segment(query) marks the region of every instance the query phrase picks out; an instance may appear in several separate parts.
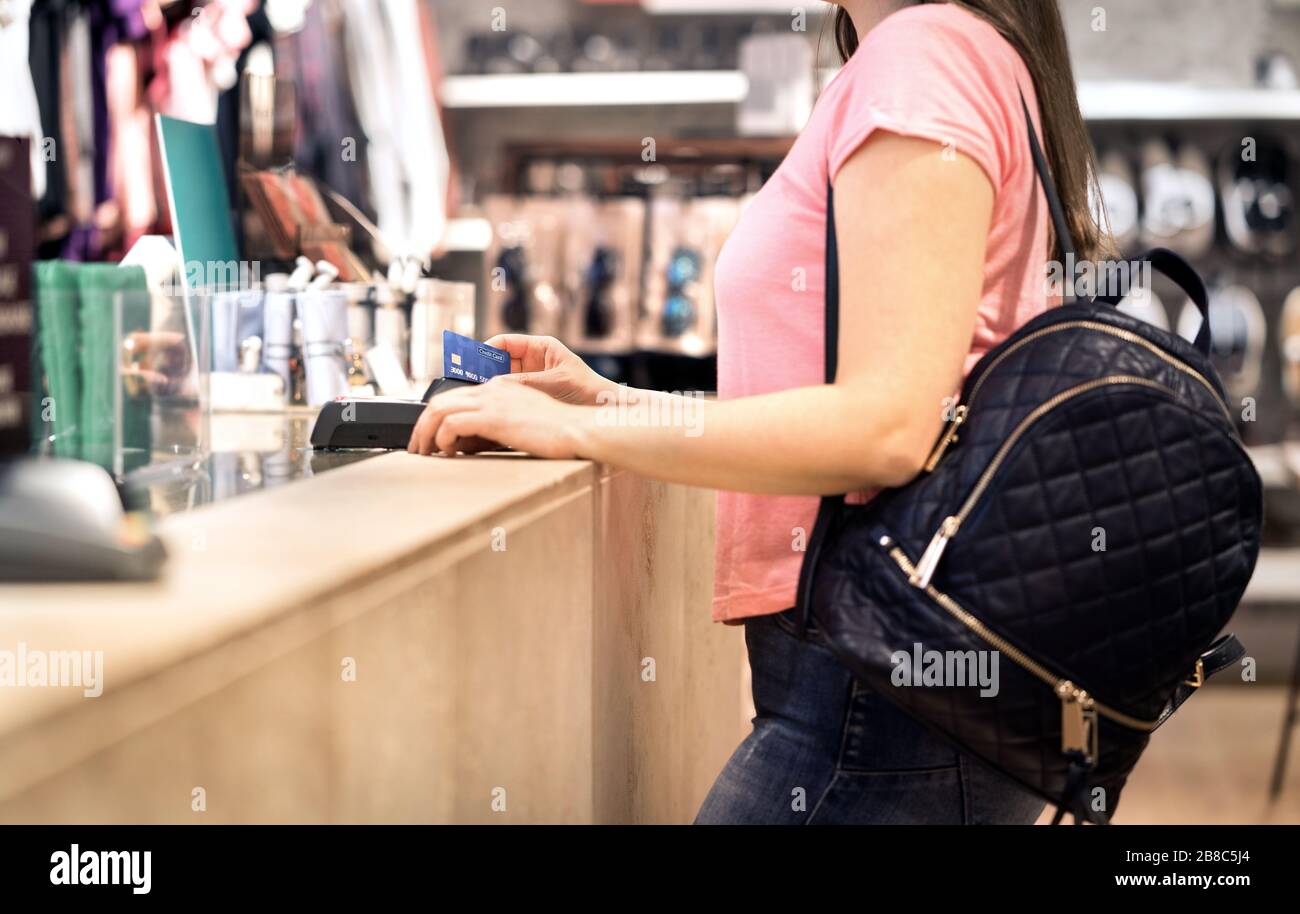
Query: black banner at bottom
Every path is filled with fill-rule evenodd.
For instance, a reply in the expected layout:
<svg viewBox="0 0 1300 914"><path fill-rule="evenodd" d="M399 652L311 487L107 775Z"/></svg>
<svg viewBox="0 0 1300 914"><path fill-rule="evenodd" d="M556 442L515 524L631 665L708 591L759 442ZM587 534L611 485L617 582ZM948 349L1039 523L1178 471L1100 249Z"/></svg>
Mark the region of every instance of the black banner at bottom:
<svg viewBox="0 0 1300 914"><path fill-rule="evenodd" d="M621 884L620 896L643 902L656 895L683 900L706 886L713 891L747 893L845 891L859 897L930 903L950 897L1014 895L1079 900L1115 896L1154 900L1169 892L1197 891L1226 902L1253 888L1285 891L1296 883L1295 827L1114 827L801 829L626 827L248 826L0 826L0 872L7 901L30 895L204 900L283 897L298 901L402 897L414 892L479 887L497 902L514 888L533 900L545 894L574 899Z"/></svg>

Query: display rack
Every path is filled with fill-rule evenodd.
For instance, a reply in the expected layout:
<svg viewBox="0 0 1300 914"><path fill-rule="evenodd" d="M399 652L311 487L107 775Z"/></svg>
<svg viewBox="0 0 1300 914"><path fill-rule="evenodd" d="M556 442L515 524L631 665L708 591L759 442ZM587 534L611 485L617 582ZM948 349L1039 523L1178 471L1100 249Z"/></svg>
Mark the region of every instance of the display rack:
<svg viewBox="0 0 1300 914"><path fill-rule="evenodd" d="M740 71L646 71L502 74L450 76L443 82L441 104L449 109L531 108L540 107L588 107L672 105L737 104L748 94L748 79Z"/></svg>
<svg viewBox="0 0 1300 914"><path fill-rule="evenodd" d="M738 104L748 93L748 80L740 71L641 71L451 76L443 84L442 103L447 108L468 109L555 107L629 107L655 105ZM1234 119L1280 121L1300 120L1300 91L1251 88L1200 87L1150 82L1081 82L1078 88L1080 105L1086 119L1093 121L1173 121Z"/></svg>
<svg viewBox="0 0 1300 914"><path fill-rule="evenodd" d="M502 188L511 193L521 192L525 186L525 171L530 163L541 160L580 162L587 165L608 163L637 168L652 164L666 168L678 174L702 172L720 165L734 165L743 168L772 169L788 154L793 137L700 137L656 138L653 162L644 160L642 140L633 138L603 138L525 141L505 144L502 157Z"/></svg>

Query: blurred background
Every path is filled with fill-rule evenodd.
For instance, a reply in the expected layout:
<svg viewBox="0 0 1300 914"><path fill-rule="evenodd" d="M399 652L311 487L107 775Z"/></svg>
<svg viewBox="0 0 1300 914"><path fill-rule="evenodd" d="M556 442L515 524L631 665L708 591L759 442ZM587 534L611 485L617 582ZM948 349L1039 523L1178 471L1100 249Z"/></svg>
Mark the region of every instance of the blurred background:
<svg viewBox="0 0 1300 914"><path fill-rule="evenodd" d="M319 406L322 391L395 392L384 371L419 386L442 360L435 334L450 326L481 339L506 331L557 335L612 379L669 390L712 390L716 370L711 264L746 202L778 165L837 63L826 4L744 0L534 0L496 3L488 0L0 0L0 134L28 142L0 147L0 217L7 231L0 266L22 267L0 286L0 303L34 299L45 342L29 356L30 334L0 339L21 391L49 394L59 384L121 389L110 360L70 373L58 341L69 310L66 287L87 288L82 273L38 272L30 290L31 262L149 264L148 238L180 236L177 163L160 147L154 114L211 126L210 163L191 175L214 177L232 260L257 267L235 292L203 297L201 319L178 320L176 308L196 308L197 283L166 307L144 286L112 290L118 320L83 332L130 341L131 295L145 296L142 321L157 352L160 328L215 340L211 354L191 340L192 359L160 356L135 372L276 376L271 407ZM1267 484L1267 537L1257 576L1233 625L1252 654L1256 681L1232 686L1226 674L1157 735L1126 796L1119 822L1300 822L1300 759L1293 758L1300 665L1300 264L1296 205L1300 182L1300 0L1061 0L1084 114L1097 149L1104 206L1123 253L1164 245L1187 255L1211 286L1214 358L1242 415L1241 430ZM103 464L119 483L144 478L140 503L160 515L331 467L341 458L306 453L303 420L224 420L267 392L239 377L198 401L204 423L155 421L141 462L129 458L132 417L117 395L113 428L71 430L21 404L8 451L61 450ZM320 320L339 355L335 388L312 360L314 310L276 311L275 295L307 288L294 272L305 255L323 296L337 294L339 321ZM1125 302L1135 314L1191 337L1196 313L1159 281ZM201 453L189 474L141 477L163 444L170 453ZM151 396L192 406L181 382L153 384ZM28 190L37 218L19 219Z"/></svg>

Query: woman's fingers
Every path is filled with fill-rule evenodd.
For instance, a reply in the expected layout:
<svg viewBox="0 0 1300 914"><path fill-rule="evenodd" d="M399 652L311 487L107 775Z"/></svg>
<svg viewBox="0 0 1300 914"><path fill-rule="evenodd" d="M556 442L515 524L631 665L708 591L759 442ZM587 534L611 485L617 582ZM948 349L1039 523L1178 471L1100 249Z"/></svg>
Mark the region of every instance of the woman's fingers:
<svg viewBox="0 0 1300 914"><path fill-rule="evenodd" d="M546 367L546 356L549 346L549 338L522 334L498 334L485 341L486 345L505 350L511 357L511 373L540 371Z"/></svg>
<svg viewBox="0 0 1300 914"><path fill-rule="evenodd" d="M421 415L412 434L407 450L424 455L479 451L491 446L505 445L542 457L572 457L575 452L571 432L582 417L576 407L559 402L541 391L531 389L526 385L508 383L503 375L475 387L459 389L434 398Z"/></svg>
<svg viewBox="0 0 1300 914"><path fill-rule="evenodd" d="M427 414L427 408L422 412L413 428L408 442L407 449L407 453L418 453Z"/></svg>
<svg viewBox="0 0 1300 914"><path fill-rule="evenodd" d="M524 334L507 333L494 335L483 342L488 345L505 350L515 356L522 355L529 348L531 341L537 338Z"/></svg>
<svg viewBox="0 0 1300 914"><path fill-rule="evenodd" d="M562 369L548 369L539 371L522 371L506 375L497 376L504 382L514 383L534 388L557 397L567 389L568 382Z"/></svg>
<svg viewBox="0 0 1300 914"><path fill-rule="evenodd" d="M418 419L408 443L408 452L429 456L435 449L439 429L449 416L474 408L479 388L462 388L440 394L433 398Z"/></svg>
<svg viewBox="0 0 1300 914"><path fill-rule="evenodd" d="M408 453L427 455L433 439L433 433L436 432L437 421L427 408L417 421L408 444Z"/></svg>
<svg viewBox="0 0 1300 914"><path fill-rule="evenodd" d="M483 411L474 410L453 413L444 417L435 434L433 449L440 453L453 455L459 452L473 453L476 442L486 442L485 432L487 431L486 416Z"/></svg>
<svg viewBox="0 0 1300 914"><path fill-rule="evenodd" d="M458 418L464 414L453 414L443 418L435 434L433 448L438 452L451 455L456 453L455 443L460 436L459 431L464 422Z"/></svg>
<svg viewBox="0 0 1300 914"><path fill-rule="evenodd" d="M472 454L488 451L501 449L502 445L497 441L481 436L476 435L459 439L455 444L456 450L463 453Z"/></svg>
<svg viewBox="0 0 1300 914"><path fill-rule="evenodd" d="M498 334L484 341L485 345L505 350L511 357L511 373L522 371L524 359L528 351L530 337L523 334Z"/></svg>

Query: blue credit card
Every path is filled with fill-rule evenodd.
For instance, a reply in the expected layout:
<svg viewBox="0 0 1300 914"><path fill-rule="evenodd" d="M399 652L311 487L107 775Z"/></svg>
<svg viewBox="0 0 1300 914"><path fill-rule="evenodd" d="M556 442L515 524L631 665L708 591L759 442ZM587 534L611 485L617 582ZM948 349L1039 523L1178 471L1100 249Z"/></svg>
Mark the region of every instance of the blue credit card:
<svg viewBox="0 0 1300 914"><path fill-rule="evenodd" d="M477 383L482 383L497 375L510 374L510 355L505 351L485 344L448 330L443 331L443 341L444 377L455 378Z"/></svg>

